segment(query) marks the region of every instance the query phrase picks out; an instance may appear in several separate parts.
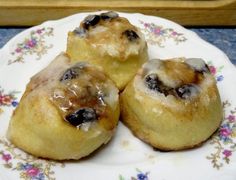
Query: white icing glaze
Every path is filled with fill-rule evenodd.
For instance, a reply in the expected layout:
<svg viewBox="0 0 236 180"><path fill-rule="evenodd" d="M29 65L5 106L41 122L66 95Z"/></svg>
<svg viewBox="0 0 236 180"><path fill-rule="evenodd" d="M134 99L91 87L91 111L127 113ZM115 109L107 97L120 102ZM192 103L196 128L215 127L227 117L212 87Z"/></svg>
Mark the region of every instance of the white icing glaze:
<svg viewBox="0 0 236 180"><path fill-rule="evenodd" d="M163 64L162 60L158 59L153 59L149 61L148 62L147 64L146 62L143 66L144 71L146 75L151 74L153 73L158 75L158 78L167 86L172 87L174 88L175 86L176 88L179 83L179 81L176 81L174 80L166 74L164 65Z"/></svg>
<svg viewBox="0 0 236 180"><path fill-rule="evenodd" d="M195 69L200 71L201 70L205 67L205 63L202 59L198 58L189 58L185 60L186 63Z"/></svg>
<svg viewBox="0 0 236 180"><path fill-rule="evenodd" d="M117 57L120 60L125 60L130 56L134 55L138 55L140 53L145 49L146 45L145 37L144 36L138 28L129 23L129 22L126 18L120 17L116 17L118 18L114 18L111 20L104 20L100 19L100 21L94 26L93 26L86 31L86 37L85 35L81 36L79 35L80 38L86 38L87 42L89 42L93 48L99 52L102 56L108 55L113 57ZM133 41L128 40L124 33L123 32L127 30L132 30L137 33L138 37L138 38ZM83 28L83 21L80 27L81 28Z"/></svg>
<svg viewBox="0 0 236 180"><path fill-rule="evenodd" d="M115 107L114 105L118 100L119 96L118 98L118 91L115 87L110 85L106 85L105 88L107 88L109 92L109 93L108 95L104 97L104 101L111 107L113 108Z"/></svg>
<svg viewBox="0 0 236 180"><path fill-rule="evenodd" d="M102 34L109 34L109 40L108 42L105 38L103 42L92 42L91 44L95 49L99 49L99 51L104 57L104 55L108 55L114 57L119 57L123 56L123 59L127 59L130 55L137 55L143 51L146 45L144 35L139 31L136 33L138 34L140 38L138 41L139 42L128 42L124 45L119 38L121 35L114 32L115 33L111 33L109 28L107 28L101 25L96 26L96 27L89 31L89 35L97 36L101 37L102 40L103 36ZM123 47L126 46L126 48L124 52Z"/></svg>
<svg viewBox="0 0 236 180"><path fill-rule="evenodd" d="M188 87L188 88L191 94L191 98L193 98L197 96L198 96L198 95L201 90L198 85L192 84L193 85ZM189 98L188 95L183 94L182 98L183 97L185 99Z"/></svg>
<svg viewBox="0 0 236 180"><path fill-rule="evenodd" d="M166 96L164 94L157 91L151 90L148 88L145 82L145 77L150 74L152 73L156 73L157 74L159 79L166 85L171 87L175 87L178 83L166 75L164 69L165 67L162 60L154 59L156 60L151 60L144 64L137 74L134 79L133 84L135 91L135 97L138 101L142 101L144 100L143 95L145 94L159 102L171 107L179 109L184 109L187 105L191 104L191 100L198 96L202 97L200 99L203 103L203 104L207 106L212 98L216 98L216 94L213 93L211 98L207 95L204 95L206 91L216 83L214 77L209 73L204 73L203 75L203 79L197 84L191 84L195 87L191 88L190 87L191 97L186 99L177 98L174 96L170 94ZM190 60L189 63L191 63L191 67L197 68L201 68L206 65L205 64L203 60L200 61L199 59L194 59L194 60ZM183 101L184 102L184 106L179 106L179 101ZM183 62L186 59L181 58L179 61ZM201 63L195 64L194 65L195 60ZM151 110L155 111L155 108Z"/></svg>
<svg viewBox="0 0 236 180"><path fill-rule="evenodd" d="M96 112L104 113L107 106L113 109L117 107L116 106L118 101L118 90L112 82L100 71L92 65L91 65L86 62L82 62L75 64L70 63L69 57L62 53L46 68L34 76L32 79L31 88L30 86L31 91L30 95L38 96L33 92L41 93L48 97L51 101L60 111L64 117L69 114L81 107L90 107L96 109ZM80 67L78 76L70 80L65 79L62 80L61 78L67 70L74 67ZM90 125L86 124L81 125L81 129L87 131ZM33 90L37 87L37 91Z"/></svg>

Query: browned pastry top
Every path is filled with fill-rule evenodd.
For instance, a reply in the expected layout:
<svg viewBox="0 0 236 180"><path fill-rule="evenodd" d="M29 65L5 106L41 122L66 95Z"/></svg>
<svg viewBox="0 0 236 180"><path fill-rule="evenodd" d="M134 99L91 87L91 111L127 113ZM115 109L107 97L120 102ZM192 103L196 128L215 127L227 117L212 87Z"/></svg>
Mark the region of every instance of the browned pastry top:
<svg viewBox="0 0 236 180"><path fill-rule="evenodd" d="M43 70L43 73L38 73L32 78L31 83L27 86L27 90L25 96L32 92L37 88L39 93L40 92L49 96L49 98L56 107L64 120L70 123L70 124L79 128L82 125L88 124L94 122L103 123L101 119L112 117L111 110L113 108L113 104L118 97L116 97L117 91L115 87L112 83L103 73L103 72L91 65L86 62L80 62L75 64L71 64L66 56L61 56L57 61L50 64L47 68ZM105 123L107 129L113 129L114 123Z"/></svg>
<svg viewBox="0 0 236 180"><path fill-rule="evenodd" d="M139 74L142 80L144 86L143 90L147 89L153 92L161 93L165 96L172 95L178 99L190 99L197 96L200 92L202 88L203 80L206 84L207 80L211 81L212 80L209 69L203 60L195 58L191 58L187 59L183 58L177 59L171 59L162 61L160 60L152 60L146 63L138 74Z"/></svg>
<svg viewBox="0 0 236 180"><path fill-rule="evenodd" d="M90 44L97 49L97 47L102 54L107 54L114 57L119 57L118 60L126 60L128 56L132 55L136 55L145 48L146 45L143 34L139 30L139 29L131 24L127 19L123 17L119 17L118 13L112 12L108 12L106 13L102 13L99 15L89 15L81 22L80 27L76 28L73 32L79 37L83 38Z"/></svg>

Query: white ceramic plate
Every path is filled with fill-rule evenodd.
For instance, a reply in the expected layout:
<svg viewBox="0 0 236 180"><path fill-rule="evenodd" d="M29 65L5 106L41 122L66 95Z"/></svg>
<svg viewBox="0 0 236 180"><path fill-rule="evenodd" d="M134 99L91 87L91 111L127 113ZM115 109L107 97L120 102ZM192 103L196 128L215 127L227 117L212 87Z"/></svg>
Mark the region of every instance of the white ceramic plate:
<svg viewBox="0 0 236 180"><path fill-rule="evenodd" d="M150 180L197 179L208 179L235 180L236 176L236 98L235 94L236 90L236 71L234 66L230 62L225 54L218 49L201 39L194 33L170 21L158 17L146 16L139 14L130 14L120 13L120 16L126 17L135 25L141 28L147 39L150 58L195 57L203 58L209 64L211 71L217 79L217 83L224 106L225 116L218 132L210 139L200 147L189 150L176 152L162 152L156 151L133 136L127 128L120 123L116 135L110 143L90 157L80 161L54 162L35 158L21 151L8 142L5 137L6 132L10 117L13 110L19 101L31 76L48 65L51 60L62 51L65 51L66 46L67 32L73 29L79 25L81 20L88 14L84 13L75 15L56 21L49 21L25 31L16 36L5 45L0 51L0 137L0 179L38 179L42 180L47 179L51 180L55 178L59 180L70 179L92 180L96 179L121 180Z"/></svg>

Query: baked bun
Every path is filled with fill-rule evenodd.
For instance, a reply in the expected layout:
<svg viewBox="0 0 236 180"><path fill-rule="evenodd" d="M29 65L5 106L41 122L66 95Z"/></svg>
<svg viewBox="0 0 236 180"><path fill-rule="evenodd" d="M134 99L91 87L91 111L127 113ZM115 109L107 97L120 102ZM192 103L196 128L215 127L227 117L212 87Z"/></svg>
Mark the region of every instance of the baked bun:
<svg viewBox="0 0 236 180"><path fill-rule="evenodd" d="M72 159L78 159L88 155L102 145L107 143L111 138L115 131L119 117L119 104L118 91L113 82L106 77L100 70L86 62L80 62L73 65L67 55L61 54L47 67L37 74L32 77L18 106L14 112L9 125L7 136L11 142L20 148L36 156L46 158L59 160Z"/></svg>
<svg viewBox="0 0 236 180"><path fill-rule="evenodd" d="M188 59L182 58L177 59L161 60L151 60L144 64L138 72L133 80L130 82L121 95L121 113L123 122L130 128L134 135L156 148L163 150L179 150L193 147L208 139L216 130L219 126L222 118L222 111L221 102L214 77L211 75L207 66L202 59L192 58Z"/></svg>
<svg viewBox="0 0 236 180"><path fill-rule="evenodd" d="M77 61L86 60L94 64L101 66L106 74L112 79L121 91L125 86L133 77L142 64L147 61L148 57L147 52L147 45L144 36L139 29L131 24L127 19L123 17L119 17L118 13L112 12L106 12L99 15L89 15L81 22L80 26L73 31L68 33L67 50L68 55L73 59Z"/></svg>

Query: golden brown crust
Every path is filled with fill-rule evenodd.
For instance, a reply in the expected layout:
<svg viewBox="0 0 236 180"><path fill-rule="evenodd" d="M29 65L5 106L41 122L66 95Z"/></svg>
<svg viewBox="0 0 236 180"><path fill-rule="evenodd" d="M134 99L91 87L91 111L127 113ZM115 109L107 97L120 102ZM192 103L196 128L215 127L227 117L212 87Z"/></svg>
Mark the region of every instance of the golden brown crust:
<svg viewBox="0 0 236 180"><path fill-rule="evenodd" d="M128 85L122 93L120 98L121 108L121 114L122 120L131 130L133 134L145 142L156 148L167 151L172 150L179 150L191 148L196 146L207 140L216 130L218 128L222 118L222 109L219 94L215 82L210 80L206 84L205 80L201 81L205 84L194 98L185 99L181 99L172 95L164 96L160 92L146 91L137 85L141 80L135 77ZM208 78L213 79L213 77L206 76ZM141 76L140 72L137 76ZM159 93L159 95L154 94Z"/></svg>
<svg viewBox="0 0 236 180"><path fill-rule="evenodd" d="M169 144L169 141L167 144L163 144L160 142L164 140L159 141L158 137L155 134L155 129L152 129L143 123L143 121L140 121L140 119L135 112L134 113L132 109L135 107L130 107L130 106L127 102L126 96L122 94L120 98L121 110L121 119L124 124L131 130L134 135L143 141L160 150L168 151L172 151L188 149L193 148L199 146L209 138L218 128L221 122L222 121L217 121L219 122L213 126L215 127L211 130L212 132L206 134L210 134L206 136L204 135L202 139L199 141L193 144L178 146L173 146ZM184 128L186 120L187 121L193 121L193 111L188 111L192 113L188 114L187 112L179 114L173 111L174 118L175 118L180 121L180 125L181 123ZM167 112L171 109L165 108L164 112L167 111ZM147 117L145 121L149 121L148 116L145 117ZM209 113L207 112L202 112L205 113Z"/></svg>
<svg viewBox="0 0 236 180"><path fill-rule="evenodd" d="M165 74L175 81L180 81L181 83L179 84L185 84L192 83L196 81L196 74L193 69L190 69L188 65L186 63L177 61L169 60L163 61L164 67Z"/></svg>
<svg viewBox="0 0 236 180"><path fill-rule="evenodd" d="M77 159L88 155L102 145L107 143L113 135L115 131L118 122L120 110L119 111L118 90L113 83L106 77L101 75L93 69L93 73L98 79L94 80L91 76L91 81L103 81L102 84L99 82L95 85L103 85L108 89L107 93L103 98L105 104L102 113L92 119L88 119L85 121L82 119L76 119L80 123L78 127L73 122L65 118L68 112L61 108L62 106L53 100L51 94L55 88L56 89L63 87L66 89L68 84L76 85L77 89L78 90L82 88L79 84L76 84L76 79L72 79L68 80L66 75L65 82L60 81L62 75L68 67L74 67L63 63L68 57L62 54L61 54L49 66L33 77L27 86L26 90L12 116L9 126L7 134L8 139L18 147L36 156L58 160ZM71 108L80 109L82 99L73 97L72 99L69 96ZM96 102L90 102L85 104L86 108L95 109L97 110L102 105ZM38 84L34 81L40 79L48 79L48 83ZM55 68L55 62L58 67L56 72L54 72L55 76L51 76L52 68ZM65 104L64 98L68 98L68 94L64 96L66 97L60 96ZM59 69L61 62L63 65L63 69ZM72 91L78 96L80 96L78 92ZM83 78L82 73L81 73L79 78ZM91 113L90 116L86 117L82 116L83 118L87 118L91 117ZM75 103L72 101L74 100L79 101ZM95 110L91 112L95 113ZM63 110L65 114L62 113Z"/></svg>
<svg viewBox="0 0 236 180"><path fill-rule="evenodd" d="M105 21L101 19L98 24L89 28L86 31L86 35L82 36L78 35L77 30L68 33L67 46L67 52L73 61L78 61L85 60L97 66L100 66L108 77L115 83L119 90L123 90L126 85L133 77L142 64L148 60L147 45L144 36L138 28L134 26L125 18L121 17L118 17L113 19ZM127 30L131 30L136 32L139 37L137 40L131 41L123 34ZM83 21L79 29L83 27Z"/></svg>

